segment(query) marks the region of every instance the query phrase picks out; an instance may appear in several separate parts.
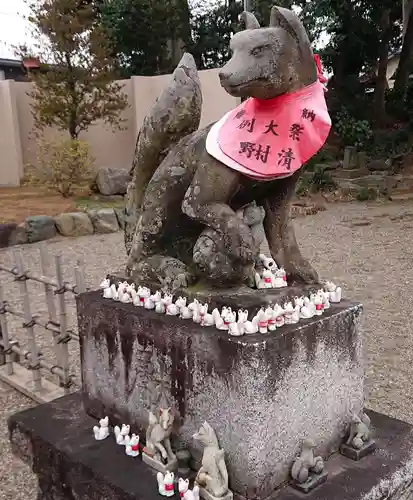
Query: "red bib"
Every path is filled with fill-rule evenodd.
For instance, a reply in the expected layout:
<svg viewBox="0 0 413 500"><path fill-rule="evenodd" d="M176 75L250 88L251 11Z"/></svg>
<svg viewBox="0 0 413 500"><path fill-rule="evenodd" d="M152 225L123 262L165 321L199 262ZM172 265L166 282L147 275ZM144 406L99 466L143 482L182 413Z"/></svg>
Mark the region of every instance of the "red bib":
<svg viewBox="0 0 413 500"><path fill-rule="evenodd" d="M224 156L231 160L226 164L252 177L269 180L274 178L288 176L292 174L320 150L328 137L331 127L331 122L324 96L325 88L319 80L316 83L294 92L282 95L270 100L261 100L254 98L250 98L228 114L216 134L218 145ZM219 158L224 164L226 159Z"/></svg>

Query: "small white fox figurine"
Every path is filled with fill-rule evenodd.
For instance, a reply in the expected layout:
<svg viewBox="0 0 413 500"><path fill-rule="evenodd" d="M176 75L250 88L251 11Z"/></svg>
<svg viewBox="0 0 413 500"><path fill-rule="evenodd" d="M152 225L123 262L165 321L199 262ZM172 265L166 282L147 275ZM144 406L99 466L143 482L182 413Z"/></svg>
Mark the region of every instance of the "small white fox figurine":
<svg viewBox="0 0 413 500"><path fill-rule="evenodd" d="M325 289L329 292L330 302L333 303L337 303L341 302L342 295L342 291L341 287L337 287L333 282L327 281L325 285Z"/></svg>
<svg viewBox="0 0 413 500"><path fill-rule="evenodd" d="M174 496L174 473L172 472L166 472L164 476L161 472L157 473L158 488L159 494L163 496L170 497Z"/></svg>
<svg viewBox="0 0 413 500"><path fill-rule="evenodd" d="M125 448L125 452L128 456L137 457L139 454L139 436L135 434L132 434L132 435L129 442L126 446Z"/></svg>
<svg viewBox="0 0 413 500"><path fill-rule="evenodd" d="M103 297L107 299L113 299L113 290L112 286L110 286L106 288L103 288ZM115 293L116 291L116 286L115 288ZM114 284L113 286L115 286Z"/></svg>
<svg viewBox="0 0 413 500"><path fill-rule="evenodd" d="M277 269L278 267L276 263L273 258L265 256L264 254L260 254L259 257L259 258L262 264L265 268L270 270L273 271Z"/></svg>
<svg viewBox="0 0 413 500"><path fill-rule="evenodd" d="M109 420L107 416L106 417L100 420L99 423L99 427L94 425L93 429L94 435L96 440L102 440L106 439L109 435Z"/></svg>
<svg viewBox="0 0 413 500"><path fill-rule="evenodd" d="M100 285L100 288L105 289L110 288L110 280L107 278L103 280Z"/></svg>
<svg viewBox="0 0 413 500"><path fill-rule="evenodd" d="M264 269L261 277L259 273L255 273L255 279L256 287L259 289L273 288L274 276L271 270L267 269Z"/></svg>
<svg viewBox="0 0 413 500"><path fill-rule="evenodd" d="M114 428L114 432L116 440L116 443L120 445L125 445L129 444L130 439L129 434L130 430L130 426L128 425L122 424L122 428L120 430L119 426L115 426Z"/></svg>
<svg viewBox="0 0 413 500"><path fill-rule="evenodd" d="M191 491L189 488L189 479L187 479L179 478L178 485L178 489L180 496L183 500L199 500L199 487L198 485L194 485L194 487Z"/></svg>

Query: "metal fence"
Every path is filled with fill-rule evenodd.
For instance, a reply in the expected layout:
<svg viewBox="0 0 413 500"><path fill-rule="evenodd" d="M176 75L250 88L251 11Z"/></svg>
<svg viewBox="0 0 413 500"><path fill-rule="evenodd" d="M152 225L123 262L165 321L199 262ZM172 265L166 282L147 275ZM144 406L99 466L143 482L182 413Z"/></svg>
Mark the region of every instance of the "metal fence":
<svg viewBox="0 0 413 500"><path fill-rule="evenodd" d="M44 246L40 246L40 275L25 267L21 248L14 252L14 266L10 268L0 264L0 270L12 277L19 286L19 302L22 307L15 307L7 299L7 289L0 282L0 380L9 384L37 402L46 402L69 393L73 384L73 376L69 362L69 342L73 340L78 341L78 334L68 327L67 310L68 295L74 296L87 290L83 263L78 261L74 269L75 285L65 281L63 274L62 257L58 255L54 257L55 273L51 271L51 262ZM32 312L29 282L36 282L42 285L47 311L47 319ZM53 359L47 359L41 352L36 334L40 329L50 334L51 351ZM22 347L10 328L10 316L22 321L21 326L27 348Z"/></svg>

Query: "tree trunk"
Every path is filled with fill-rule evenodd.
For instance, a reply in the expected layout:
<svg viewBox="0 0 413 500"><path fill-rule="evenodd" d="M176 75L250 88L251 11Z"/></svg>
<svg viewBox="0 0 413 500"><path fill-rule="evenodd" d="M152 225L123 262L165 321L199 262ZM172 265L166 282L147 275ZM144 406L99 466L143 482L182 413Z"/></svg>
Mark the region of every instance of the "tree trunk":
<svg viewBox="0 0 413 500"><path fill-rule="evenodd" d="M409 78L410 72L410 66L413 50L413 11L411 11L408 22L399 63L398 68L396 72L396 77L394 86L394 90L399 94L404 96Z"/></svg>
<svg viewBox="0 0 413 500"><path fill-rule="evenodd" d="M402 0L403 28L403 36L405 36L407 29L408 23L413 6L413 0Z"/></svg>
<svg viewBox="0 0 413 500"><path fill-rule="evenodd" d="M388 9L383 12L381 27L382 35L379 50L379 60L374 97L373 110L373 122L376 127L380 127L384 122L386 117L385 100L385 93L388 86L387 77L388 57L390 37L391 36L390 29L390 10Z"/></svg>

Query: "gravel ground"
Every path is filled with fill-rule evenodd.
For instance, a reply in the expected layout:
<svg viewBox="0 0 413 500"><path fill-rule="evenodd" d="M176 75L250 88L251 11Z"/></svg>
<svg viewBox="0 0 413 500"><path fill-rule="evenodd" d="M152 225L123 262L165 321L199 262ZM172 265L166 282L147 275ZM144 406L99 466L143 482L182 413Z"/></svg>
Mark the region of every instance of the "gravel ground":
<svg viewBox="0 0 413 500"><path fill-rule="evenodd" d="M413 316L409 313L412 306L409 290L413 284L413 250L411 239L413 232L413 204L355 204L330 205L327 211L295 221L298 239L304 253L318 269L323 280L329 278L342 285L346 296L365 305L363 324L365 335L366 367L366 390L367 406L392 416L413 422ZM65 280L73 282L73 269L78 259L84 259L88 283L92 288L97 286L106 272L121 269L124 264L123 238L121 233L108 235L90 236L75 239L56 239L45 243L50 256L61 252L64 262ZM0 453L2 466L0 470L0 499L27 500L36 498L36 480L26 466L12 457L8 447L6 421L9 415L32 405L31 401L0 382ZM32 285L32 311L42 315L46 312L42 285ZM38 244L23 246L24 258L28 268L34 270L39 269ZM0 273L0 280L6 287L7 295L12 303L19 305L19 288L9 278ZM76 375L75 382L79 383L78 347L72 342L70 349L71 366ZM52 352L47 347L51 341L49 337L39 331L37 335L44 357L52 360ZM12 264L12 250L0 250L0 262ZM24 338L18 330L18 323L10 321L13 337L24 343ZM70 325L75 325L75 309L72 301L68 309Z"/></svg>

